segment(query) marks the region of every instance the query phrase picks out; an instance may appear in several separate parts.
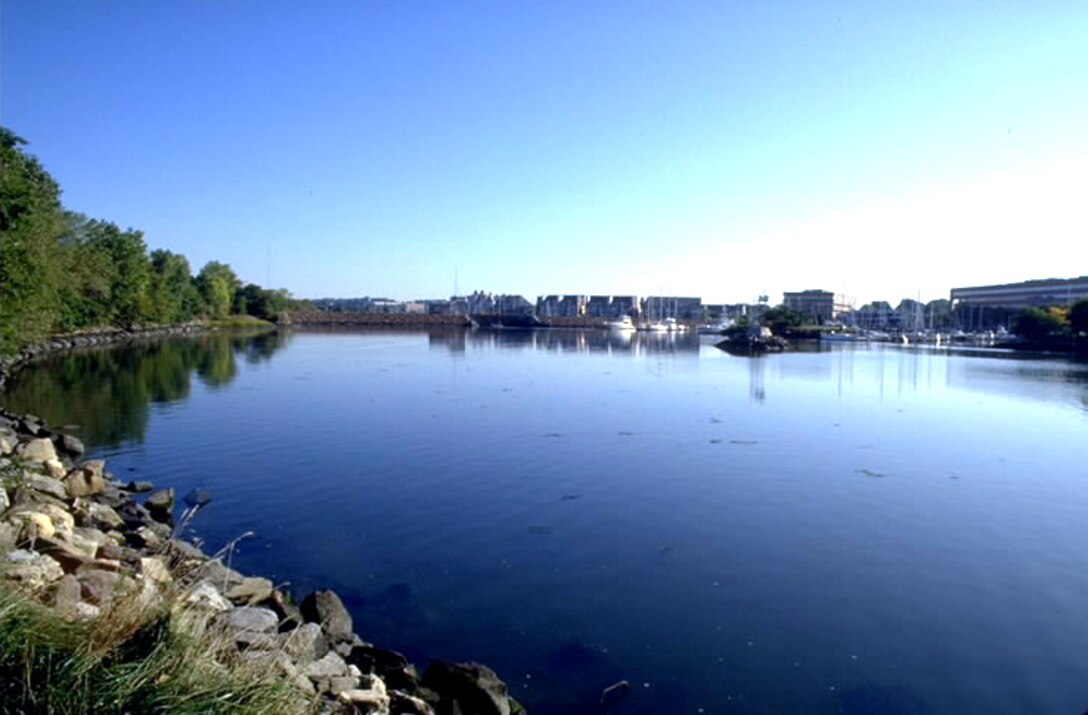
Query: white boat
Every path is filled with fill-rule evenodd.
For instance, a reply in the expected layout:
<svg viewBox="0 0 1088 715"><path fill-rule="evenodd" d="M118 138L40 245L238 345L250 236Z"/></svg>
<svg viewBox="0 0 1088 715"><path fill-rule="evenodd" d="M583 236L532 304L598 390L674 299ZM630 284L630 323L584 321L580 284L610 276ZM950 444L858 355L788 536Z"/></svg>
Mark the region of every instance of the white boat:
<svg viewBox="0 0 1088 715"><path fill-rule="evenodd" d="M624 316L621 320L608 323L608 327L612 330L624 332L632 331L636 330L636 327L629 316Z"/></svg>

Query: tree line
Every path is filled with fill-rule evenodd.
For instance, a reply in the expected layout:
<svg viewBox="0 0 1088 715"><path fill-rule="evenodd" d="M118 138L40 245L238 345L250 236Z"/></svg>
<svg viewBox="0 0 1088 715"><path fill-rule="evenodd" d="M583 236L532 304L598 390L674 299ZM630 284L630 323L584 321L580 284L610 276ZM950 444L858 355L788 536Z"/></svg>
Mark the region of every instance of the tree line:
<svg viewBox="0 0 1088 715"><path fill-rule="evenodd" d="M186 256L165 249L148 250L143 232L66 210L61 203L61 188L35 157L25 151L25 139L0 126L0 353L11 354L22 346L55 333L111 326L130 328L151 324L172 325L198 319L223 319L234 315L273 320L282 312L296 306L287 290L272 290L241 281L228 264L211 260L194 276Z"/></svg>

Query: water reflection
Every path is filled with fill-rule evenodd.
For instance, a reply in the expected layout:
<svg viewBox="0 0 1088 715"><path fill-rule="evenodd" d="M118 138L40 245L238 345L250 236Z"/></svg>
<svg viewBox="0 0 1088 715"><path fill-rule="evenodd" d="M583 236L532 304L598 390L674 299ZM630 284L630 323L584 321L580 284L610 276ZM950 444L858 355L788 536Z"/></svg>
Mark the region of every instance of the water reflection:
<svg viewBox="0 0 1088 715"><path fill-rule="evenodd" d="M465 340L475 348L490 347L539 350L560 353L598 353L640 355L666 353L685 353L693 355L698 353L701 343L698 335L693 333L668 333L626 332L603 330L553 330L470 330L465 333Z"/></svg>
<svg viewBox="0 0 1088 715"><path fill-rule="evenodd" d="M218 389L230 383L238 374L238 357L253 365L266 360L287 344L288 336L278 331L256 334L221 334L138 343L122 347L79 350L51 356L17 374L4 396L5 405L13 411L36 413L53 426L64 426L77 433L90 445L116 447L127 441L143 441L147 427L150 403L163 404L186 399L190 394L193 373L209 388Z"/></svg>

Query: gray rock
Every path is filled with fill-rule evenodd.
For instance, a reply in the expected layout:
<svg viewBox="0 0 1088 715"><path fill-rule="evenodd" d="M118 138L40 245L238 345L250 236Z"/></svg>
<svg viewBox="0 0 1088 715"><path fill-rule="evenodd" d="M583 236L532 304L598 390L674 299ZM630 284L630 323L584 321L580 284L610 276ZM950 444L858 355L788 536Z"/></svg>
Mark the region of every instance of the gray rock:
<svg viewBox="0 0 1088 715"><path fill-rule="evenodd" d="M275 651L278 647L279 643L275 635L268 633L264 633L249 631L235 631L233 637L235 643L241 651Z"/></svg>
<svg viewBox="0 0 1088 715"><path fill-rule="evenodd" d="M258 577L244 577L241 583L229 587L224 594L228 599L237 603L256 603L265 600L271 596L273 588L272 582L266 578Z"/></svg>
<svg viewBox="0 0 1088 715"><path fill-rule="evenodd" d="M224 598L212 583L205 580L194 585L184 597L184 601L188 604L206 611L221 612L229 611L232 607L231 603Z"/></svg>
<svg viewBox="0 0 1088 715"><path fill-rule="evenodd" d="M62 500L67 499L69 495L64 485L60 480L42 475L30 474L26 481L27 486L36 491L56 498Z"/></svg>
<svg viewBox="0 0 1088 715"><path fill-rule="evenodd" d="M115 572L99 570L87 570L77 574L83 599L95 605L103 606L109 603L122 580L121 574Z"/></svg>
<svg viewBox="0 0 1088 715"><path fill-rule="evenodd" d="M78 606L81 602L81 587L80 583L75 575L69 574L58 580L55 595L54 606L61 615L69 618L76 617L78 612Z"/></svg>
<svg viewBox="0 0 1088 715"><path fill-rule="evenodd" d="M55 460L58 456L52 441L46 438L37 438L24 443L20 445L16 448L16 453L25 460L32 462L43 463L49 460Z"/></svg>
<svg viewBox="0 0 1088 715"><path fill-rule="evenodd" d="M192 489L184 498L185 504L190 507L203 507L212 501L212 497L210 493L201 489Z"/></svg>
<svg viewBox="0 0 1088 715"><path fill-rule="evenodd" d="M319 623L329 640L335 643L351 641L354 635L352 619L337 594L330 590L318 590L307 596L300 605L301 614L309 622Z"/></svg>
<svg viewBox="0 0 1088 715"><path fill-rule="evenodd" d="M330 652L320 659L305 665L300 668L300 673L313 680L344 676L349 674L347 663L336 653Z"/></svg>
<svg viewBox="0 0 1088 715"><path fill-rule="evenodd" d="M6 431L0 431L0 454L5 455L9 455L13 453L18 443L17 438L12 432L4 430Z"/></svg>
<svg viewBox="0 0 1088 715"><path fill-rule="evenodd" d="M395 689L389 691L390 701L390 712L396 715L435 715L435 712L431 705L419 698Z"/></svg>
<svg viewBox="0 0 1088 715"><path fill-rule="evenodd" d="M265 608L247 606L232 609L219 618L220 622L228 628L235 631L245 631L257 633L275 633L278 626L278 618L274 612Z"/></svg>
<svg viewBox="0 0 1088 715"><path fill-rule="evenodd" d="M209 560L202 565L200 569L201 575L215 585L224 592L234 586L240 584L244 581L244 577L238 572L226 566L217 560Z"/></svg>
<svg viewBox="0 0 1088 715"><path fill-rule="evenodd" d="M444 701L457 702L463 712L481 715L511 715L511 704L506 686L491 669L479 664L471 663L458 664L441 661L432 661L425 674L423 684L438 693Z"/></svg>
<svg viewBox="0 0 1088 715"><path fill-rule="evenodd" d="M390 711L390 697L380 679L375 678L371 688L350 690L339 693L337 699L341 702L351 707L357 712L367 713L371 715L388 715Z"/></svg>
<svg viewBox="0 0 1088 715"><path fill-rule="evenodd" d="M62 450L67 453L76 456L82 456L85 452L85 448L81 440L69 434L65 434L60 437L59 443Z"/></svg>
<svg viewBox="0 0 1088 715"><path fill-rule="evenodd" d="M4 512L10 505L10 501L5 488L0 483L0 513Z"/></svg>
<svg viewBox="0 0 1088 715"><path fill-rule="evenodd" d="M359 678L348 675L343 676L334 676L329 678L327 691L332 694L335 695L345 691L357 689L360 683Z"/></svg>
<svg viewBox="0 0 1088 715"><path fill-rule="evenodd" d="M289 633L281 633L279 637L282 650L293 660L301 665L307 664L320 658L329 651L320 626L314 623L305 623Z"/></svg>
<svg viewBox="0 0 1088 715"><path fill-rule="evenodd" d="M49 556L31 551L18 550L7 553L6 562L0 570L4 579L16 582L30 589L38 589L63 578L64 572L60 565Z"/></svg>
<svg viewBox="0 0 1088 715"><path fill-rule="evenodd" d="M154 491L154 486L151 482L145 481L130 481L125 488L127 491L135 493L142 493Z"/></svg>
<svg viewBox="0 0 1088 715"><path fill-rule="evenodd" d="M117 509L117 513L130 529L135 529L141 526L145 526L149 525L155 521L149 510L142 505L134 503L126 503Z"/></svg>
<svg viewBox="0 0 1088 715"><path fill-rule="evenodd" d="M148 496L145 502L145 506L155 518L169 517L172 513L175 501L175 491L172 487L154 492Z"/></svg>
<svg viewBox="0 0 1088 715"><path fill-rule="evenodd" d="M7 552L14 548L18 541L20 526L6 521L0 522L0 552Z"/></svg>
<svg viewBox="0 0 1088 715"><path fill-rule="evenodd" d="M115 510L107 505L94 502L83 502L75 508L77 520L81 525L106 530L117 529L123 526L125 522Z"/></svg>

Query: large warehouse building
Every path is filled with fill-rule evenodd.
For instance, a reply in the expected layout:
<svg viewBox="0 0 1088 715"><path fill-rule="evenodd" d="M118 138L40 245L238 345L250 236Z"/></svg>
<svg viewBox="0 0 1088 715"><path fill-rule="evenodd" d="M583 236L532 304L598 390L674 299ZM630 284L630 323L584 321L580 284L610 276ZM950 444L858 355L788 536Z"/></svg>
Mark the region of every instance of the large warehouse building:
<svg viewBox="0 0 1088 715"><path fill-rule="evenodd" d="M1088 298L1088 275L1077 278L1067 279L1041 279L1009 284L960 288L951 289L951 299L954 304L973 307L1017 309L1054 305L1068 305L1078 300Z"/></svg>

